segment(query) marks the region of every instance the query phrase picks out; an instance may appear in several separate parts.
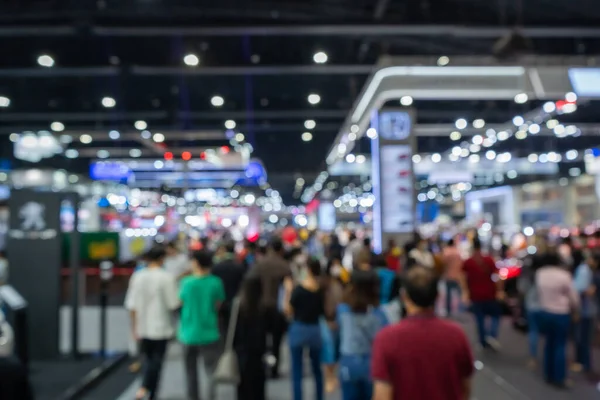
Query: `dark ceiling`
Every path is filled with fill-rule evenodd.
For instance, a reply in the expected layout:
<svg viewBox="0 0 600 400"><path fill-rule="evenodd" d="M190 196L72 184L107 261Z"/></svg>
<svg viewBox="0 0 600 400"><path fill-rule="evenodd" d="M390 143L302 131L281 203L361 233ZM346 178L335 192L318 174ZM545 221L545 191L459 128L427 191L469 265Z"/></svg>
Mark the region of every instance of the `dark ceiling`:
<svg viewBox="0 0 600 400"><path fill-rule="evenodd" d="M48 129L51 122L60 120L69 132L132 130L135 120L145 120L150 131L224 131L223 122L232 118L267 168L270 183L279 190L288 204L300 201L292 197L296 177L304 176L308 185L323 168L325 156L372 67L382 55L490 55L495 42L513 27L538 28L576 27L572 35L532 33L522 51L537 54L587 55L600 53L600 35L584 32L600 26L600 6L593 0L575 0L559 2L551 0L433 0L411 1L389 0L221 1L177 0L6 0L0 3L0 95L10 98L11 106L0 110L0 157L12 158L7 134L28 130ZM523 106L508 102L453 102L415 101L419 123L452 123L459 117L502 123L538 105L532 102ZM193 142L165 138L167 149L227 144L227 140L204 140L200 134ZM452 145L447 137L420 137L420 151L442 151ZM53 165L84 173L88 160L69 160L61 157L49 162ZM140 144L108 139L94 141L93 148L133 147ZM306 119L316 120L312 142L301 141ZM40 54L50 54L57 64L52 68L39 67L36 60ZM183 56L193 52L201 61L195 68L184 65ZM449 29L490 28L485 34L475 31L449 36ZM326 51L329 61L323 65L313 63L314 52ZM103 108L100 100L107 95L117 100L115 108ZM211 97L221 95L226 102L219 109L211 106ZM317 93L322 97L319 105L309 105L307 95ZM596 122L596 112L588 112L586 119L577 122ZM558 145L547 138L535 138L548 147ZM364 142L358 150L368 151L368 144Z"/></svg>

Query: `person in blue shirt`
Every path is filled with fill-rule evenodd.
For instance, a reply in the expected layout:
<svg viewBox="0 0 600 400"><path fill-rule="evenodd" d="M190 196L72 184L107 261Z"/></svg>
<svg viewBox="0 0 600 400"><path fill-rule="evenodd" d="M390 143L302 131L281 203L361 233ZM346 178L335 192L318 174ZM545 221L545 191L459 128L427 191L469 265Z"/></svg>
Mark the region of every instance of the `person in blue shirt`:
<svg viewBox="0 0 600 400"><path fill-rule="evenodd" d="M387 324L387 319L379 307L379 283L376 275L366 274L353 274L352 280L345 294L345 301L338 306L336 319L339 328L340 344L339 377L341 385L343 400L359 400L370 399L372 394L372 382L370 378L371 350L375 335Z"/></svg>
<svg viewBox="0 0 600 400"><path fill-rule="evenodd" d="M596 291L597 289L594 282L594 275L600 265L600 255L588 256L585 262L576 267L574 279L575 286L580 296L581 306L581 311L580 318L575 327L576 363L571 367L575 372L584 371L590 375L592 371L591 359L594 319L597 313Z"/></svg>

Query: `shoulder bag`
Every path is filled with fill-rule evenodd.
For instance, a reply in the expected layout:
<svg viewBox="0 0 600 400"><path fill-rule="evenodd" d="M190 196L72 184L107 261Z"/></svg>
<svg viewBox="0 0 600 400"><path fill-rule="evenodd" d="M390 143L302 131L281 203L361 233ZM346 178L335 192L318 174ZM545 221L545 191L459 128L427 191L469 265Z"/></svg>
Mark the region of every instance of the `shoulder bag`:
<svg viewBox="0 0 600 400"><path fill-rule="evenodd" d="M237 355L233 347L233 344L236 331L239 314L240 302L239 298L235 298L232 304L232 308L227 333L225 347L224 351L219 360L213 376L213 383L223 383L237 385L240 381L239 365Z"/></svg>

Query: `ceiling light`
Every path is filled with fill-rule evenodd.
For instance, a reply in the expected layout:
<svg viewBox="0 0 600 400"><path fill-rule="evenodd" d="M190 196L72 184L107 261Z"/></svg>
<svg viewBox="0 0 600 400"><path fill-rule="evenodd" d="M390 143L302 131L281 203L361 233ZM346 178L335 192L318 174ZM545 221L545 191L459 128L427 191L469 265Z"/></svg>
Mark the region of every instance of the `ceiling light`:
<svg viewBox="0 0 600 400"><path fill-rule="evenodd" d="M531 124L528 129L530 134L538 134L540 131L540 126L537 124Z"/></svg>
<svg viewBox="0 0 600 400"><path fill-rule="evenodd" d="M538 160L538 155L533 153L527 157L527 158L530 163L536 163Z"/></svg>
<svg viewBox="0 0 600 400"><path fill-rule="evenodd" d="M129 152L130 157L136 158L141 157L142 153L143 152L139 149L131 149Z"/></svg>
<svg viewBox="0 0 600 400"><path fill-rule="evenodd" d="M142 134L140 134L143 139L150 139L152 135L150 131L146 130L145 130L140 133Z"/></svg>
<svg viewBox="0 0 600 400"><path fill-rule="evenodd" d="M570 150L566 152L566 158L571 161L576 159L578 156L578 151L576 150Z"/></svg>
<svg viewBox="0 0 600 400"><path fill-rule="evenodd" d="M250 61L254 64L256 64L260 62L260 55L256 54L254 54L250 57Z"/></svg>
<svg viewBox="0 0 600 400"><path fill-rule="evenodd" d="M302 133L301 137L304 142L308 142L312 140L313 136L310 132L306 132Z"/></svg>
<svg viewBox="0 0 600 400"><path fill-rule="evenodd" d="M498 154L496 159L498 162L505 163L509 162L512 158L512 156L510 153L506 152L504 153Z"/></svg>
<svg viewBox="0 0 600 400"><path fill-rule="evenodd" d="M101 101L101 104L106 108L111 108L115 107L116 103L115 99L111 97L103 97Z"/></svg>
<svg viewBox="0 0 600 400"><path fill-rule="evenodd" d="M485 125L485 120L481 119L477 119L473 121L473 127L477 129L480 129L484 127Z"/></svg>
<svg viewBox="0 0 600 400"><path fill-rule="evenodd" d="M70 144L73 140L73 138L69 135L60 135L59 138L59 142L63 144Z"/></svg>
<svg viewBox="0 0 600 400"><path fill-rule="evenodd" d="M559 136L564 134L565 133L565 129L564 125L560 124L554 127L553 132L556 134L554 135L559 135Z"/></svg>
<svg viewBox="0 0 600 400"><path fill-rule="evenodd" d="M188 54L184 56L184 63L189 66L196 66L198 65L200 60L199 59L195 54Z"/></svg>
<svg viewBox="0 0 600 400"><path fill-rule="evenodd" d="M242 133L237 133L235 136L235 140L238 142L240 142L244 141L245 137L246 136Z"/></svg>
<svg viewBox="0 0 600 400"><path fill-rule="evenodd" d="M461 151L460 156L464 158L468 156L469 156L470 152L469 149L465 148L461 149Z"/></svg>
<svg viewBox="0 0 600 400"><path fill-rule="evenodd" d="M525 121L524 121L523 117L519 116L515 116L512 121L514 125L519 127L524 124Z"/></svg>
<svg viewBox="0 0 600 400"><path fill-rule="evenodd" d="M519 104L523 104L527 102L528 100L528 95L525 93L518 93L514 98L515 103Z"/></svg>
<svg viewBox="0 0 600 400"><path fill-rule="evenodd" d="M494 160L496 157L496 152L492 150L488 150L485 155L488 160Z"/></svg>
<svg viewBox="0 0 600 400"><path fill-rule="evenodd" d="M347 151L347 148L346 144L342 143L340 143L339 145L338 143L337 149L338 153L342 155Z"/></svg>
<svg viewBox="0 0 600 400"><path fill-rule="evenodd" d="M355 141L357 137L356 133L352 132L348 133L348 140L351 141Z"/></svg>
<svg viewBox="0 0 600 400"><path fill-rule="evenodd" d="M215 107L220 107L224 105L224 98L220 96L216 95L211 98L211 104Z"/></svg>
<svg viewBox="0 0 600 400"><path fill-rule="evenodd" d="M362 164L366 161L366 157L363 155L360 155L356 156L356 163L361 164Z"/></svg>
<svg viewBox="0 0 600 400"><path fill-rule="evenodd" d="M570 93L566 93L565 98L566 101L572 103L577 101L578 97L574 92L568 92Z"/></svg>
<svg viewBox="0 0 600 400"><path fill-rule="evenodd" d="M60 122L52 122L50 126L52 131L57 132L62 132L65 128L64 124Z"/></svg>
<svg viewBox="0 0 600 400"><path fill-rule="evenodd" d="M547 113L551 113L555 111L556 110L556 106L554 102L546 102L543 106L543 111Z"/></svg>
<svg viewBox="0 0 600 400"><path fill-rule="evenodd" d="M40 55L37 59L37 61L40 66L47 67L53 67L55 63L53 58L51 56L47 55Z"/></svg>
<svg viewBox="0 0 600 400"><path fill-rule="evenodd" d="M65 154L66 157L72 159L77 158L79 155L78 151L74 149L67 149L64 154Z"/></svg>
<svg viewBox="0 0 600 400"><path fill-rule="evenodd" d="M320 103L321 99L319 95L312 93L314 94L309 94L308 98L308 102L312 105L316 105L316 104Z"/></svg>
<svg viewBox="0 0 600 400"><path fill-rule="evenodd" d="M11 133L9 136L9 140L14 143L18 141L20 137L20 135L16 133Z"/></svg>
<svg viewBox="0 0 600 400"><path fill-rule="evenodd" d="M84 134L80 136L80 142L84 144L90 144L92 141L93 140L91 135L87 134Z"/></svg>
<svg viewBox="0 0 600 400"><path fill-rule="evenodd" d="M461 139L462 135L457 131L453 131L450 135L450 139L454 141L457 141Z"/></svg>
<svg viewBox="0 0 600 400"><path fill-rule="evenodd" d="M515 179L518 175L517 171L513 170L509 170L506 174L509 179Z"/></svg>
<svg viewBox="0 0 600 400"><path fill-rule="evenodd" d="M459 156L461 154L462 150L463 149L459 146L454 146L451 151L452 154Z"/></svg>
<svg viewBox="0 0 600 400"><path fill-rule="evenodd" d="M566 135L574 135L576 134L578 130L577 126L573 125L570 125L566 127L565 132Z"/></svg>
<svg viewBox="0 0 600 400"><path fill-rule="evenodd" d="M410 96L402 96L400 100L401 105L406 106L411 106L413 103L413 98Z"/></svg>
<svg viewBox="0 0 600 400"><path fill-rule="evenodd" d="M577 105L573 103L567 103L563 105L560 111L565 114L571 113L577 110Z"/></svg>
<svg viewBox="0 0 600 400"><path fill-rule="evenodd" d="M369 128L366 132L367 137L371 139L373 139L377 138L377 132L375 128Z"/></svg>
<svg viewBox="0 0 600 400"><path fill-rule="evenodd" d="M230 130L235 129L236 125L236 122L233 120L226 120L224 126L225 124L225 128Z"/></svg>
<svg viewBox="0 0 600 400"><path fill-rule="evenodd" d="M475 144L471 144L469 147L469 151L473 153L476 153L480 151L481 149L480 145Z"/></svg>
<svg viewBox="0 0 600 400"><path fill-rule="evenodd" d="M314 129L316 126L316 122L313 120L306 120L304 123L304 127L307 129Z"/></svg>
<svg viewBox="0 0 600 400"><path fill-rule="evenodd" d="M413 163L419 163L422 159L420 155L416 154L412 156L412 159Z"/></svg>
<svg viewBox="0 0 600 400"><path fill-rule="evenodd" d="M120 132L115 130L111 130L108 135L112 140L116 140L120 138Z"/></svg>
<svg viewBox="0 0 600 400"><path fill-rule="evenodd" d="M142 120L139 120L134 123L134 127L139 130L144 130L147 128L147 124L146 122Z"/></svg>
<svg viewBox="0 0 600 400"><path fill-rule="evenodd" d="M433 153L431 157L431 161L434 163L438 163L440 162L442 158L440 154L438 153Z"/></svg>
<svg viewBox="0 0 600 400"><path fill-rule="evenodd" d="M464 129L466 128L468 123L467 122L464 118L459 118L461 119L456 120L455 125L457 129Z"/></svg>
<svg viewBox="0 0 600 400"><path fill-rule="evenodd" d="M165 166L164 165L163 161L159 160L156 160L153 165L154 165L155 170L156 169L161 169Z"/></svg>
<svg viewBox="0 0 600 400"><path fill-rule="evenodd" d="M328 58L327 54L324 52L320 51L320 52L315 53L313 57L314 62L318 64L323 64L327 62Z"/></svg>
<svg viewBox="0 0 600 400"><path fill-rule="evenodd" d="M153 136L153 140L158 143L160 143L164 142L165 138L165 136L161 133L155 133Z"/></svg>
<svg viewBox="0 0 600 400"><path fill-rule="evenodd" d="M346 154L345 160L346 158L346 162L350 163L354 163L356 160L356 156L353 154L348 154L347 156Z"/></svg>
<svg viewBox="0 0 600 400"><path fill-rule="evenodd" d="M0 96L0 107L7 107L9 106L11 102L9 98L4 96Z"/></svg>
<svg viewBox="0 0 600 400"><path fill-rule="evenodd" d="M437 63L438 66L444 66L448 65L449 61L450 61L449 57L445 56L442 56L438 58Z"/></svg>
<svg viewBox="0 0 600 400"><path fill-rule="evenodd" d="M110 157L110 153L106 150L98 150L97 153L97 157L103 159Z"/></svg>

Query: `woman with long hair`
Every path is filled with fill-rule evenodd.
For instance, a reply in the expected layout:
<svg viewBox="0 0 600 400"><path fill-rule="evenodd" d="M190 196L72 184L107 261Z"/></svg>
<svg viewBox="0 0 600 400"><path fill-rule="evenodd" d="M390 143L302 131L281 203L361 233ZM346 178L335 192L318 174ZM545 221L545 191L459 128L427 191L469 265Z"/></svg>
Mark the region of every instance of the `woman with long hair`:
<svg viewBox="0 0 600 400"><path fill-rule="evenodd" d="M324 317L325 297L320 281L321 265L318 260L310 259L305 267L305 272L301 281L291 292L289 301L285 306L286 313L292 320L288 334L291 353L291 361L293 396L293 400L302 400L303 362L304 351L308 350L311 367L315 383L315 400L323 400L324 395L323 378L321 367L322 337L320 321Z"/></svg>
<svg viewBox="0 0 600 400"><path fill-rule="evenodd" d="M344 304L338 305L337 319L340 332L340 352L339 371L343 400L355 400L370 399L372 392L372 382L370 378L371 351L375 335L387 324L387 318L379 307L379 284L377 276L373 274L354 274L344 296Z"/></svg>
<svg viewBox="0 0 600 400"><path fill-rule="evenodd" d="M345 270L341 264L341 260L336 259L329 261L325 273L322 279L322 284L325 296L325 315L321 323L323 344L322 361L324 365L325 377L325 389L328 394L336 390L339 384L336 376L336 372L339 338L338 329L336 321L336 311L339 304L341 303L343 295L343 285L340 279L341 272Z"/></svg>
<svg viewBox="0 0 600 400"><path fill-rule="evenodd" d="M266 352L266 334L264 312L259 302L262 297L262 283L259 276L248 275L243 282L240 294L240 306L234 343L234 347L237 354L240 374L240 382L237 388L237 400L264 400L266 377L264 360Z"/></svg>

